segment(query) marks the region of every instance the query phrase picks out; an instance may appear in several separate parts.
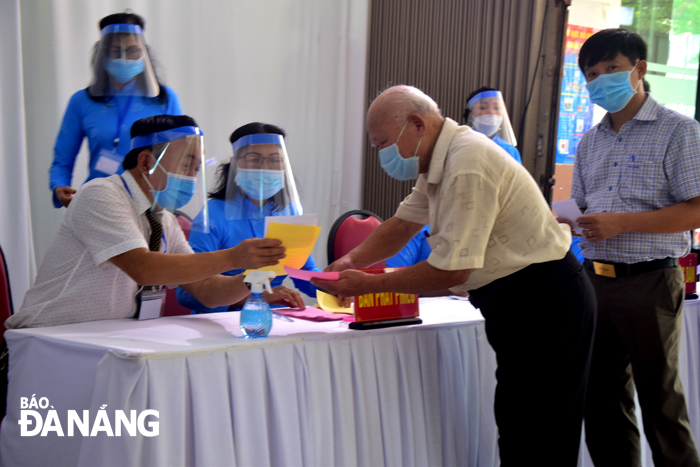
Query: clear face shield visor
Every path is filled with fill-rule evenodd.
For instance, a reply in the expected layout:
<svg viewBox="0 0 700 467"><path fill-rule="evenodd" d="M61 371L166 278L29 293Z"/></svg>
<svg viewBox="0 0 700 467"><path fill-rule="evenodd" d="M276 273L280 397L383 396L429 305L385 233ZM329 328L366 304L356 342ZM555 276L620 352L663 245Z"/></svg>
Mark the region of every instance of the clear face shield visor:
<svg viewBox="0 0 700 467"><path fill-rule="evenodd" d="M491 138L495 135L514 147L517 143L503 99L500 91L485 91L476 95L468 102L469 114L467 124L477 131Z"/></svg>
<svg viewBox="0 0 700 467"><path fill-rule="evenodd" d="M302 215L302 209L283 137L277 134L254 134L241 137L232 144L233 152L227 178L225 214L228 219L259 219L269 215Z"/></svg>
<svg viewBox="0 0 700 467"><path fill-rule="evenodd" d="M93 60L93 79L89 88L90 94L94 96L127 95L133 95L145 97L155 97L159 95L160 90L148 52L141 28L137 25L131 24L114 24L104 27L101 32L102 36L97 46Z"/></svg>
<svg viewBox="0 0 700 467"><path fill-rule="evenodd" d="M206 198L204 152L203 134L199 128L187 126L132 138L132 148L150 147L152 166L144 177L153 197L152 209L157 208L167 209L177 215L182 214L193 220L201 211L201 222L193 223L192 229L209 233L209 219Z"/></svg>

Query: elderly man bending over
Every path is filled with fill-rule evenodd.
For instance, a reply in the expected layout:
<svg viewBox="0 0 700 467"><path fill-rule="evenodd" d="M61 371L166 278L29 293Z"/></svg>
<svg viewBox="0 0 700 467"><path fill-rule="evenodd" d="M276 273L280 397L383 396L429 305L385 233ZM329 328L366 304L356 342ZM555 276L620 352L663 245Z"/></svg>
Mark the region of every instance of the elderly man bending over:
<svg viewBox="0 0 700 467"><path fill-rule="evenodd" d="M386 90L371 104L367 116L367 129L372 143L378 148L382 166L394 179L418 179L413 191L400 205L394 217L380 225L364 243L329 266L328 271L341 271L339 282L312 281L327 291L345 296L381 292L423 293L448 287L455 292L468 292L471 301L484 315L488 340L496 352L498 365L495 409L502 466L522 465L523 460L557 466L576 466L582 425L583 404L595 316L595 297L588 279L575 257L568 250L571 236L558 224L532 177L521 165L485 136L442 116L435 102L416 88L400 85ZM432 251L428 259L410 267L383 275L370 275L353 269L365 267L394 255L426 224L431 224L430 244Z"/></svg>

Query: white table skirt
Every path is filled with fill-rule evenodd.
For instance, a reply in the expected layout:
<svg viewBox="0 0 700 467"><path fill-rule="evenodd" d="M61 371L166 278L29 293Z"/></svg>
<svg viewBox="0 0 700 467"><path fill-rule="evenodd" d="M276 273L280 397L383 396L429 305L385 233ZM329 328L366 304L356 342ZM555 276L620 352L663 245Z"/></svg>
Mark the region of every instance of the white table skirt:
<svg viewBox="0 0 700 467"><path fill-rule="evenodd" d="M121 320L6 332L11 355L8 413L0 431L0 461L4 466L41 465L204 465L439 465L498 466L497 433L492 413L495 363L493 352L486 340L479 314L466 302L421 299L421 315L425 325L361 332L348 330L337 323L275 322L271 338L260 340L239 339L237 313L176 317L144 322ZM132 436L109 437L103 432L94 437L19 436L20 397L32 397L48 397L66 431L66 410L90 410L91 422L102 404L110 415L115 410L159 410L160 434L156 437ZM700 300L686 302L679 364L695 441L700 440ZM643 465L653 466L647 442L643 439ZM579 465L592 466L584 444Z"/></svg>
<svg viewBox="0 0 700 467"><path fill-rule="evenodd" d="M357 332L333 323L283 322L275 319L271 338L259 340L239 339L238 313L176 317L144 322L127 320L94 322L40 329L9 331L5 334L10 352L8 411L0 431L0 459L4 466L41 465L161 465L165 466L366 465L448 465L493 466L497 464L497 434L492 411L495 380L495 357L486 339L480 315L466 301L421 299L421 315L425 325ZM103 431L93 437L73 436L20 437L20 397L32 397L48 397L67 435L67 410L90 410L90 427L103 404L114 428L113 410L158 411L159 436L108 436ZM46 421L48 410L38 409Z"/></svg>

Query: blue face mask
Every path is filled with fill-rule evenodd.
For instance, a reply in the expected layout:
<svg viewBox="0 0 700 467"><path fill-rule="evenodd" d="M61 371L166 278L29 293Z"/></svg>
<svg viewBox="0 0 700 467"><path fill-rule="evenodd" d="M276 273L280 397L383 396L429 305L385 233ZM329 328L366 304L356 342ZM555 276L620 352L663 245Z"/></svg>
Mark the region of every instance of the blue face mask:
<svg viewBox="0 0 700 467"><path fill-rule="evenodd" d="M238 168L235 180L236 185L240 187L251 199L258 200L265 200L270 198L280 191L284 186L284 170L252 169L244 169Z"/></svg>
<svg viewBox="0 0 700 467"><path fill-rule="evenodd" d="M600 75L586 85L590 95L591 101L611 113L622 111L637 91L631 87L630 76L633 70ZM639 86L640 80L637 86Z"/></svg>
<svg viewBox="0 0 700 467"><path fill-rule="evenodd" d="M119 83L126 83L130 81L144 70L143 57L135 60L119 59L109 59L106 64L105 68Z"/></svg>
<svg viewBox="0 0 700 467"><path fill-rule="evenodd" d="M168 210L176 210L186 205L192 198L195 192L196 182L196 178L183 175L167 173L167 180L165 188L160 191L155 190L148 179L144 176L154 195L154 203Z"/></svg>
<svg viewBox="0 0 700 467"><path fill-rule="evenodd" d="M397 144L408 122L408 120L402 128L396 142L392 145L379 150L380 163L382 167L389 176L398 180L407 180L416 179L419 174L419 159L417 155L418 150L422 141L422 136L419 141L413 157L409 158L403 158L400 154Z"/></svg>

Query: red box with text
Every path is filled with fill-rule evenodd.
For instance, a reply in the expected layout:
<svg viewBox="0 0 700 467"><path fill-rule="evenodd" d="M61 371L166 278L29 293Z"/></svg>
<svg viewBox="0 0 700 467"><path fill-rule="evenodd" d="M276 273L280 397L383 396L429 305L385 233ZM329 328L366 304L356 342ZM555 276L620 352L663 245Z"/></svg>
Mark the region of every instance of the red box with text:
<svg viewBox="0 0 700 467"><path fill-rule="evenodd" d="M370 327L380 327L409 324L419 324L419 303L417 294L410 294L386 292L360 295L354 297L354 307L355 323L350 324L353 329L366 329ZM371 274L379 274L390 273L401 268L384 268L382 269L365 269L361 271Z"/></svg>

